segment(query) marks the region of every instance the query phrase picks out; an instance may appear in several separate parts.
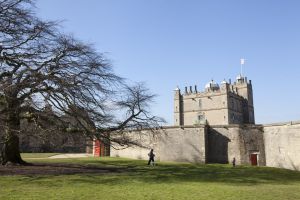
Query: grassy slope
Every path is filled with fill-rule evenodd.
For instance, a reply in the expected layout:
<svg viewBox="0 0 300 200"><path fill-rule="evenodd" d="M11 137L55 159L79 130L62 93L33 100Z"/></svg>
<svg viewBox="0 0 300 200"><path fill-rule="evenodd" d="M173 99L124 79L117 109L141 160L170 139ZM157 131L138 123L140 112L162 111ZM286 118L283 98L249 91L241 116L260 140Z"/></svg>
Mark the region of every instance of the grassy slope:
<svg viewBox="0 0 300 200"><path fill-rule="evenodd" d="M0 199L114 199L119 200L126 199L189 199L220 199L224 200L228 199L232 200L251 199L273 200L292 199L300 199L300 172L280 169L242 166L234 168L228 165L202 165L171 163L159 163L159 166L151 167L145 166L145 161L134 160L115 158L82 158L84 159L31 160L34 162L69 162L93 165L123 167L127 169L125 173L99 175L91 174L51 176L0 176Z"/></svg>

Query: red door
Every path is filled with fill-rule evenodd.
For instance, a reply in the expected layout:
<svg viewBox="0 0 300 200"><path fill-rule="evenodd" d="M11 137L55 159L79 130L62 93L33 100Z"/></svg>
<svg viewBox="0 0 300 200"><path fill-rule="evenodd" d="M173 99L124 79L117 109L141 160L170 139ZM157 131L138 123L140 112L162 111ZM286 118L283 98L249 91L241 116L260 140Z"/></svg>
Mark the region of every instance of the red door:
<svg viewBox="0 0 300 200"><path fill-rule="evenodd" d="M99 140L94 140L94 157L100 157L101 155L101 145Z"/></svg>
<svg viewBox="0 0 300 200"><path fill-rule="evenodd" d="M257 166L258 162L257 161L257 154L251 154L250 158L251 162L252 167L253 166Z"/></svg>
<svg viewBox="0 0 300 200"><path fill-rule="evenodd" d="M109 146L104 144L101 140L96 140L96 138L93 142L93 149L94 157L98 157L109 156L110 154L109 150Z"/></svg>

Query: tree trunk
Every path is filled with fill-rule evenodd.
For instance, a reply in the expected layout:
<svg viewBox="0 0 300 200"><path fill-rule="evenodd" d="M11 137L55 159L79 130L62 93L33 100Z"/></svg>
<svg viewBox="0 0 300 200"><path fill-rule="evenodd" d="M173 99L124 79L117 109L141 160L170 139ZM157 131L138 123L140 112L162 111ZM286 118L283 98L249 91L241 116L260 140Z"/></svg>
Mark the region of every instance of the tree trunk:
<svg viewBox="0 0 300 200"><path fill-rule="evenodd" d="M20 157L19 144L19 140L18 136L14 135L7 140L6 140L1 152L2 156L2 165L4 165L8 163L9 162L15 164L26 164L26 162L22 160L21 155Z"/></svg>
<svg viewBox="0 0 300 200"><path fill-rule="evenodd" d="M1 163L3 165L7 164L9 162L13 164L19 164L23 165L27 163L21 159L19 148L19 135L18 137L20 130L20 122L19 113L14 109L9 112L8 113L6 120L5 133L5 140L1 153L2 160Z"/></svg>

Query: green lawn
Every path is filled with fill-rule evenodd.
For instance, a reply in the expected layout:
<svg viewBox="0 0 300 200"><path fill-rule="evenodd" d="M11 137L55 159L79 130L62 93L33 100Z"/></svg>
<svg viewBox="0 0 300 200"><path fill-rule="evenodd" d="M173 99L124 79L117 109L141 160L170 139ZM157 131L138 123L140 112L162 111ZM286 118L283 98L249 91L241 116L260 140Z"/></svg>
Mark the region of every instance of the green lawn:
<svg viewBox="0 0 300 200"><path fill-rule="evenodd" d="M61 153L22 153L22 158L26 159L35 158L47 158L55 155L59 155Z"/></svg>
<svg viewBox="0 0 300 200"><path fill-rule="evenodd" d="M114 167L124 169L123 172L116 173L98 174L58 175L4 176L0 176L0 199L97 199L110 199L123 200L134 199L138 200L145 199L151 199L155 200L160 199L166 200L171 199L184 199L227 200L255 199L270 200L295 200L300 199L300 172L280 169L261 167L240 166L234 169L229 165L205 165L170 163L159 163L154 167L145 166L146 161L115 158L83 158L81 159L25 159L28 161L35 162L70 163L108 167Z"/></svg>

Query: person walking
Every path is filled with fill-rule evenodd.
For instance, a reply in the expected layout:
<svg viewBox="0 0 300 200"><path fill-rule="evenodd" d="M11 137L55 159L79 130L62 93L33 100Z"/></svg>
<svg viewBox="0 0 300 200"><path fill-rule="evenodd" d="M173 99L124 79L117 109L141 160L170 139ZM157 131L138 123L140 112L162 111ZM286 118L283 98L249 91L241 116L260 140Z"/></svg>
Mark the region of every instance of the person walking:
<svg viewBox="0 0 300 200"><path fill-rule="evenodd" d="M236 166L236 161L235 156L232 161L233 168L234 167Z"/></svg>
<svg viewBox="0 0 300 200"><path fill-rule="evenodd" d="M149 158L148 164L149 166L151 162L154 167L154 160L155 154L152 152L154 151L152 148L148 154Z"/></svg>

